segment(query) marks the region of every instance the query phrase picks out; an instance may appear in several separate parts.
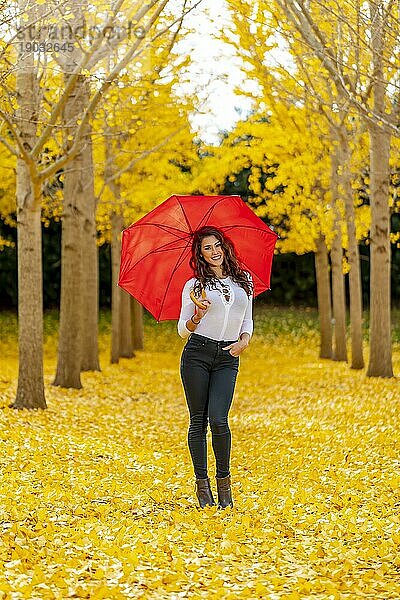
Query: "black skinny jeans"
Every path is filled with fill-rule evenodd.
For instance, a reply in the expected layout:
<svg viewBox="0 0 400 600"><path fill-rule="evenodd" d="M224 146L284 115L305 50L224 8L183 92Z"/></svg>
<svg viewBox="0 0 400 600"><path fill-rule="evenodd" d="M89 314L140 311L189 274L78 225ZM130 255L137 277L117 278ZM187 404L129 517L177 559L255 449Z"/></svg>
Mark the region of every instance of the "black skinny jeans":
<svg viewBox="0 0 400 600"><path fill-rule="evenodd" d="M216 461L216 475L219 479L230 475L230 464L231 434L228 423L228 414L232 401L239 365L239 357L232 356L228 350L221 349L237 340L229 341L216 341L198 334L191 334L182 352L180 367L180 372L190 416L190 424L188 434L188 443L196 478L207 478L207 446L206 437L209 420L212 436L212 445Z"/></svg>

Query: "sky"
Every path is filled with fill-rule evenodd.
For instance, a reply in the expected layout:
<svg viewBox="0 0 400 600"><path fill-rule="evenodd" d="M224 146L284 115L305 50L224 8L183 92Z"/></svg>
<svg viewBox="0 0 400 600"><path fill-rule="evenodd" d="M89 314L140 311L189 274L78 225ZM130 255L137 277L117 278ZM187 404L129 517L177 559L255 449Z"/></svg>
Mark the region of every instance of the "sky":
<svg viewBox="0 0 400 600"><path fill-rule="evenodd" d="M223 0L202 0L200 6L191 13L187 20L187 25L196 32L189 34L179 48L181 52L185 53L189 52L192 58L192 63L189 69L191 82L188 87L182 86L183 90L190 89L194 90L200 88L200 96L202 101L201 112L196 113L191 120L194 129L199 129L199 135L206 143L217 144L219 139L218 131L232 129L236 121L244 117L250 110L251 100L242 96L238 96L234 94L235 87L244 86L248 89L252 89L251 82L246 82L240 68L240 64L234 53L234 48L214 38L220 26L228 25L229 21L228 11Z"/></svg>

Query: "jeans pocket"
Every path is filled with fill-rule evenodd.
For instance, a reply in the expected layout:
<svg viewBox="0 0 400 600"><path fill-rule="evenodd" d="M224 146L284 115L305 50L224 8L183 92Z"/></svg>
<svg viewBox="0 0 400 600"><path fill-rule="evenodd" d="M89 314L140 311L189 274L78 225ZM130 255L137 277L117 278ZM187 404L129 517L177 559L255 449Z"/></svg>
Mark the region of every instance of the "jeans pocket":
<svg viewBox="0 0 400 600"><path fill-rule="evenodd" d="M240 359L239 356L234 356L230 354L232 367L237 371L239 370Z"/></svg>
<svg viewBox="0 0 400 600"><path fill-rule="evenodd" d="M205 347L206 345L206 340L204 340L197 338L191 337L187 343L185 347L189 350L192 349L201 349Z"/></svg>

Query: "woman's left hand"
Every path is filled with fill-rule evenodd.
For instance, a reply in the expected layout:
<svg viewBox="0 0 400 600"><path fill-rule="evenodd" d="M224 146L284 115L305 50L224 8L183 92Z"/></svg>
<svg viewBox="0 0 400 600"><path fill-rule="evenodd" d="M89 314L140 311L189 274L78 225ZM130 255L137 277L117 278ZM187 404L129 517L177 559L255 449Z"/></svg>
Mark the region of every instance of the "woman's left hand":
<svg viewBox="0 0 400 600"><path fill-rule="evenodd" d="M236 357L240 355L243 350L248 347L248 342L245 340L238 340L238 341L231 344L221 349L225 350L229 350L229 351L231 355Z"/></svg>

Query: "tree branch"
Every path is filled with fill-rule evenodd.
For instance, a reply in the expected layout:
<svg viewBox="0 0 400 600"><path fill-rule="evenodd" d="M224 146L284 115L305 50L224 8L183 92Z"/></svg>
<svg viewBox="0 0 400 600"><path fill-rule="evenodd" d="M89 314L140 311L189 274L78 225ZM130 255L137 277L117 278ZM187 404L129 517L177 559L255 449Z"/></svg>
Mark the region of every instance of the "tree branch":
<svg viewBox="0 0 400 600"><path fill-rule="evenodd" d="M16 142L20 152L19 153L15 150L12 152L18 156L22 155L23 159L25 160L27 164L31 164L33 162L30 153L27 152L23 144L23 140L21 138L12 121L4 111L0 109L0 115L7 124Z"/></svg>
<svg viewBox="0 0 400 600"><path fill-rule="evenodd" d="M122 168L116 173L109 177L107 177L97 197L100 198L106 186L117 179L122 175L129 170L138 162L142 160L148 156L156 152L163 147L176 135L185 128L186 125L179 128L166 137L163 141L149 149L144 151L137 157L131 160L126 166Z"/></svg>
<svg viewBox="0 0 400 600"><path fill-rule="evenodd" d="M339 92L350 101L353 106L356 107L366 120L374 124L379 124L396 136L400 136L400 131L397 124L393 123L391 118L389 120L382 114L376 113L373 109L357 100L355 92L352 88L351 83L336 66L336 62L332 58L325 46L321 41L322 37L316 36L303 16L297 8L295 0L276 0L278 4L286 14L297 30L313 49L324 66L330 74ZM312 19L308 12L308 19ZM299 0L299 5L303 3Z"/></svg>
<svg viewBox="0 0 400 600"><path fill-rule="evenodd" d="M120 72L132 59L138 56L159 37L167 31L177 22L182 18L180 16L168 26L155 35L150 41L135 54L142 41L140 38L130 50L117 64L100 87L95 93L83 115L75 136L75 139L69 151L55 163L44 170L39 175L42 180L52 175L77 154L80 152L80 142L88 121L107 90ZM145 33L148 33L165 7L169 0L162 0L161 5L154 14L145 29ZM198 0L185 14L189 13L200 4L202 0Z"/></svg>
<svg viewBox="0 0 400 600"><path fill-rule="evenodd" d="M18 152L15 147L12 147L6 139L2 136L0 136L0 142L13 154L18 157L19 156Z"/></svg>
<svg viewBox="0 0 400 600"><path fill-rule="evenodd" d="M90 58L90 54L85 54L68 79L63 94L51 113L49 121L42 134L32 150L32 156L37 156L50 135L55 124L66 104L72 91L75 87L79 76L88 63ZM124 0L116 0L113 10L113 17L110 17L102 31L104 32L111 26L116 13L123 4ZM102 43L102 39L100 35L97 41L93 46L92 50L96 50Z"/></svg>

